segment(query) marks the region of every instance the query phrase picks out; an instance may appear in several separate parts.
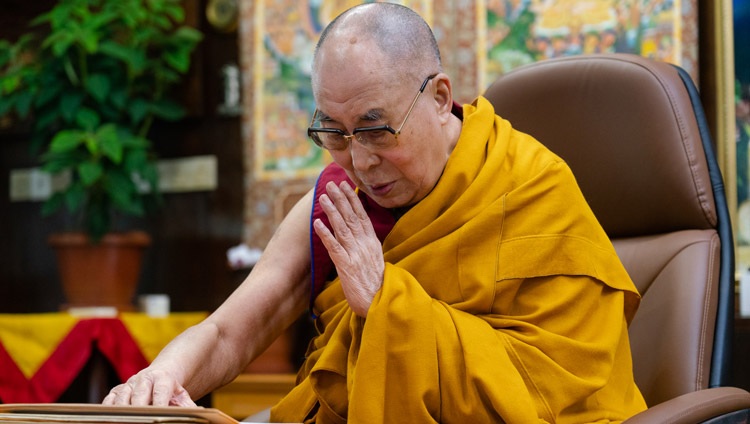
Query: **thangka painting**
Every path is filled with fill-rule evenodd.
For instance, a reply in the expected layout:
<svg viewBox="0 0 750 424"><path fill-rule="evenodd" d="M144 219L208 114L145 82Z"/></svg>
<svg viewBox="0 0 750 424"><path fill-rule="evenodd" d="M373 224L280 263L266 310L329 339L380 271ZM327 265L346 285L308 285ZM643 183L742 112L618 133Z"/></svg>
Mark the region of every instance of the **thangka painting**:
<svg viewBox="0 0 750 424"><path fill-rule="evenodd" d="M747 47L750 42L750 3L743 0L733 0L733 6L735 94L734 98L735 110L735 127L736 184L738 212L737 217L737 242L740 247L741 256L739 265L745 270L750 264L750 253L747 246L750 246L750 102L750 51Z"/></svg>
<svg viewBox="0 0 750 424"><path fill-rule="evenodd" d="M348 8L364 2L352 0L260 0L255 3L254 24L253 132L255 143L255 175L260 180L296 179L316 176L329 160L328 155L307 138L306 131L315 108L310 79L312 56L321 31L336 16ZM400 2L414 9L429 21L431 14L431 0L405 0Z"/></svg>
<svg viewBox="0 0 750 424"><path fill-rule="evenodd" d="M621 52L631 53L682 66L697 81L698 28L697 9L697 0L486 0L486 47L484 83L492 81L502 74L522 65L549 58L580 54Z"/></svg>

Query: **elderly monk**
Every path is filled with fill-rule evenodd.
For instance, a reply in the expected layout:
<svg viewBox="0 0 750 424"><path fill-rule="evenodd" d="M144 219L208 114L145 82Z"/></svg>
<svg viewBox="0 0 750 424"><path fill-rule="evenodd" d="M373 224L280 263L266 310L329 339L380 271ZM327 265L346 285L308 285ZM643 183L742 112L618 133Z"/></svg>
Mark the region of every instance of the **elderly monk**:
<svg viewBox="0 0 750 424"><path fill-rule="evenodd" d="M532 138L513 129L483 97L461 108L453 102L451 80L442 70L438 48L429 26L412 10L395 4L375 3L349 8L323 31L314 56L312 85L317 107L308 134L316 144L329 151L335 163L324 170L314 188L291 210L246 281L211 316L173 341L149 367L113 389L104 402L108 404L190 405L194 399L231 380L310 305L320 334L310 344L296 387L271 412L272 421L336 423L352 422L599 423L620 421L646 408L633 377L627 326L637 307L640 297L583 197L567 164Z"/></svg>

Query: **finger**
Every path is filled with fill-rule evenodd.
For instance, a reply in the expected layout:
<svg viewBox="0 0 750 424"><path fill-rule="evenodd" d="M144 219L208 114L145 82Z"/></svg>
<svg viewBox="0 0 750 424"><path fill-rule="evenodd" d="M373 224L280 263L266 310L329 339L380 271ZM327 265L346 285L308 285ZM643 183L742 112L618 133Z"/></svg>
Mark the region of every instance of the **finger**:
<svg viewBox="0 0 750 424"><path fill-rule="evenodd" d="M115 395L111 392L109 392L104 398L102 401L102 404L105 405L114 405L114 399Z"/></svg>
<svg viewBox="0 0 750 424"><path fill-rule="evenodd" d="M369 218L361 202L354 189L346 182L342 182L339 187L341 191L346 197L352 210L361 221L365 221L369 222Z"/></svg>
<svg viewBox="0 0 750 424"><path fill-rule="evenodd" d="M127 384L121 384L112 389L111 393L106 397L109 398L106 403L109 405L130 405L131 394L132 388Z"/></svg>
<svg viewBox="0 0 750 424"><path fill-rule="evenodd" d="M121 385L113 388L105 397L102 401L102 404L107 405L117 405L116 401Z"/></svg>
<svg viewBox="0 0 750 424"><path fill-rule="evenodd" d="M177 384L172 381L158 380L154 385L152 393L152 404L156 406L168 406L172 398L176 391L174 386ZM185 391L180 385L178 390Z"/></svg>
<svg viewBox="0 0 750 424"><path fill-rule="evenodd" d="M319 201L324 211L327 215L334 231L335 236L344 247L349 246L354 243L359 239L374 234L374 230L370 231L372 227L369 218L364 210L359 199L349 185L343 182L340 188L333 183L329 183L328 194L321 195Z"/></svg>
<svg viewBox="0 0 750 424"><path fill-rule="evenodd" d="M334 205L327 195L322 195L320 201L324 211L328 217L332 231L332 238L326 238L320 237L331 255L340 255L339 259L349 261L349 257L352 250L366 239L367 234L362 228L354 212L350 210L348 205L344 206L348 211L342 212L338 205ZM342 197L343 193L339 193Z"/></svg>
<svg viewBox="0 0 750 424"><path fill-rule="evenodd" d="M144 406L152 404L153 381L147 377L135 379L131 378L126 385L130 386L132 388L132 392L130 396L130 404L137 406Z"/></svg>
<svg viewBox="0 0 750 424"><path fill-rule="evenodd" d="M362 202L353 188L346 182L342 182L339 187L341 191L345 196L354 215L351 215L350 226L354 231L357 238L361 235L377 238L372 222L364 207ZM355 218L357 222L357 225L353 225Z"/></svg>
<svg viewBox="0 0 750 424"><path fill-rule="evenodd" d="M327 191L327 194L321 195L321 203L324 207L324 211L326 211L326 207L331 211L335 210L342 218L346 219L347 216L351 217L354 213L353 206L350 201L339 186L332 182L329 182L326 187ZM329 203L324 203L325 199L329 199ZM346 183L342 183L342 187L346 185Z"/></svg>
<svg viewBox="0 0 750 424"><path fill-rule="evenodd" d="M180 387L179 391L171 398L169 404L170 406L193 407L197 406L190 396L188 392L184 388Z"/></svg>
<svg viewBox="0 0 750 424"><path fill-rule="evenodd" d="M334 259L334 262L348 256L345 250L338 241L331 231L320 219L316 219L313 223L313 227L316 233L320 238L332 259Z"/></svg>

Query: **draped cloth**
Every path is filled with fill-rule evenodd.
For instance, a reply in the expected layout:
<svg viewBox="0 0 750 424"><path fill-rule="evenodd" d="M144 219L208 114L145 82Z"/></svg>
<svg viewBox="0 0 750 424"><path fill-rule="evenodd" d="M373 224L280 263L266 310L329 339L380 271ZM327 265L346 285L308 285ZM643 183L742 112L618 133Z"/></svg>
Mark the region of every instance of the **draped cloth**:
<svg viewBox="0 0 750 424"><path fill-rule="evenodd" d="M298 385L272 409L272 420L321 423L360 422L584 423L589 422L617 422L647 408L633 380L627 327L641 298L583 197L567 164L531 137L516 130L496 114L488 101L481 97L465 107L462 133L441 177L432 192L399 219L383 242L385 269L383 285L372 302L366 319L356 316L348 306L338 279L329 282L313 302L320 334L310 344L307 357L298 374Z"/></svg>

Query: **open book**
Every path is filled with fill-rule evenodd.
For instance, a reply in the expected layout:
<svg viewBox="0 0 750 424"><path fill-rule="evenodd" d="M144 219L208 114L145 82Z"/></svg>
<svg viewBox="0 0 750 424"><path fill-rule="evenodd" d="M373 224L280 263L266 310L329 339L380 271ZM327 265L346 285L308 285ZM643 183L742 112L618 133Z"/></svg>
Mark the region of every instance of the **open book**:
<svg viewBox="0 0 750 424"><path fill-rule="evenodd" d="M23 423L195 423L218 424L237 424L236 420L217 409L198 407L165 407L147 406L143 407L127 406L108 406L97 404L47 403L45 404L0 404L0 423L6 422Z"/></svg>

